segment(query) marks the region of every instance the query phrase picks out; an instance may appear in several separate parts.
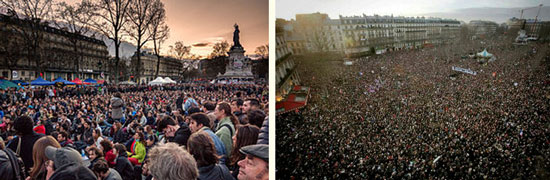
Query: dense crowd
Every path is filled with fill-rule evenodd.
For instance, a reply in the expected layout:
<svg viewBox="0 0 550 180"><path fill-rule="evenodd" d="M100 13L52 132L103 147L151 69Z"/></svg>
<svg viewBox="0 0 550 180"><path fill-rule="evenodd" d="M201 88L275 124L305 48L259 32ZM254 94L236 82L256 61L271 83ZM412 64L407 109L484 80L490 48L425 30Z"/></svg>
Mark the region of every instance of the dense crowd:
<svg viewBox="0 0 550 180"><path fill-rule="evenodd" d="M300 111L277 116L277 176L286 179L434 179L549 179L550 165L550 48L547 44L516 45L497 37L465 43L444 45L432 48L397 51L379 55L354 59L353 66L344 66L341 60L328 56L296 57L302 84L312 88L308 106ZM486 49L497 58L493 61L474 59L469 56ZM476 75L453 71L452 66L474 70Z"/></svg>
<svg viewBox="0 0 550 180"><path fill-rule="evenodd" d="M122 179L126 180L159 179L268 179L268 113L267 109L268 89L266 84L246 84L236 85L201 83L176 84L178 85L148 86L57 87L53 86L0 90L0 172L2 178L15 179L95 179Z"/></svg>

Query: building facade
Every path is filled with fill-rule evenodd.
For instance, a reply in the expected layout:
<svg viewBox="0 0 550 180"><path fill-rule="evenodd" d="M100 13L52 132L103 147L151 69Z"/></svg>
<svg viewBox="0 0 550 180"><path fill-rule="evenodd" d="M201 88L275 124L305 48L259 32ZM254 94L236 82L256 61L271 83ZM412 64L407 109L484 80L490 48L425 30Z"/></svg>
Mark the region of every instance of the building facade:
<svg viewBox="0 0 550 180"><path fill-rule="evenodd" d="M276 55L277 53L276 68L276 98L277 102L284 100L293 87L300 84L299 76L296 70L296 65L292 56L292 52L289 47L283 33L276 33L277 45L277 50Z"/></svg>
<svg viewBox="0 0 550 180"><path fill-rule="evenodd" d="M456 20L438 18L381 16L377 15L371 16L364 15L360 16L339 16L339 19L330 19L327 14L317 13L312 14L296 14L296 20L285 21L277 20L278 24L282 22L287 41L294 54L301 54L305 52L337 52L352 56L357 55L364 55L374 53L382 53L386 51L415 48L450 42L459 37L461 23Z"/></svg>
<svg viewBox="0 0 550 180"><path fill-rule="evenodd" d="M148 52L142 52L140 56L141 61L141 65L139 70L140 76L139 80L136 81L140 83L147 83L154 80L157 76L155 76L157 68L157 60L158 62L157 56ZM176 81L180 79L183 72L183 62L184 61L169 57L161 57L160 59L159 72L158 76L164 78L169 77ZM131 66L133 76L138 75L133 71L136 65L137 61L137 56L135 53L132 57L131 62L130 68Z"/></svg>
<svg viewBox="0 0 550 180"><path fill-rule="evenodd" d="M291 46L295 46L298 48L303 48L303 52L340 52L344 49L343 32L340 28L341 22L336 19L330 19L327 14L319 13L314 13L312 14L296 14L296 21L291 21L292 27L286 29L292 29L292 32L289 36L288 40L291 44Z"/></svg>
<svg viewBox="0 0 550 180"><path fill-rule="evenodd" d="M69 80L76 78L84 79L88 78L99 79L106 79L109 74L108 63L109 56L107 48L104 42L98 39L72 33L67 31L42 24L38 27L32 27L28 26L27 20L18 19L13 16L4 15L0 14L0 30L4 42L0 45L2 49L0 59L0 77L7 79L30 81L36 79L42 74L42 78L46 80L53 80L59 77ZM28 55L25 40L21 32L32 32L36 32L39 46L35 49L40 56L38 60L31 60Z"/></svg>
<svg viewBox="0 0 550 180"><path fill-rule="evenodd" d="M438 18L410 17L378 16L379 15L369 16L364 15L362 16L352 16L348 17L340 16L341 23L340 28L343 29L346 54L354 55L355 54L361 55L375 52L382 53L386 51L416 48L449 42L457 38L460 31L460 22L456 20L444 19Z"/></svg>
<svg viewBox="0 0 550 180"><path fill-rule="evenodd" d="M280 59L284 56L286 56L292 54L292 50L287 42L283 32L280 32L276 34L276 59Z"/></svg>

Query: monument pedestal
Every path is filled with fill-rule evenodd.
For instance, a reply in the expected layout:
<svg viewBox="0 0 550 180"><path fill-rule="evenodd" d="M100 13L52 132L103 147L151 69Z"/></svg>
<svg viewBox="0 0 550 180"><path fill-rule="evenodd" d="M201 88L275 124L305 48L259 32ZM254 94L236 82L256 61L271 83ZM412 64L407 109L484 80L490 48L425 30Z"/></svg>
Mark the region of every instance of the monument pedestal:
<svg viewBox="0 0 550 180"><path fill-rule="evenodd" d="M251 71L251 67L250 58L248 58L244 55L245 51L241 45L239 41L239 35L238 25L235 24L235 30L233 39L234 43L229 52L228 51L229 57L229 63L226 67L226 70L224 74L218 74L217 78L219 82L220 81L231 81L229 82L238 81L250 81L254 80L254 76Z"/></svg>
<svg viewBox="0 0 550 180"><path fill-rule="evenodd" d="M245 50L241 47L236 47L234 45L228 53L229 55L229 63L226 67L226 71L223 75L221 74L217 76L218 80L224 79L229 80L233 79L234 80L251 80L255 77L254 76L251 71L250 59L245 56L244 55Z"/></svg>

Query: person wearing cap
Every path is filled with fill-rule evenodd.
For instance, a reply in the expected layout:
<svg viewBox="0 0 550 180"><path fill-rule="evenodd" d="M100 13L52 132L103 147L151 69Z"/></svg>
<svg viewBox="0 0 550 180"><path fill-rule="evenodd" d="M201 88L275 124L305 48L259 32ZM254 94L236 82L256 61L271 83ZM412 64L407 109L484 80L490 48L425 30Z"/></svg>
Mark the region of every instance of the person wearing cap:
<svg viewBox="0 0 550 180"><path fill-rule="evenodd" d="M245 159L238 162L238 164L240 167L238 178L240 180L245 180L260 179L265 180L269 179L269 169L268 165L269 153L269 146L265 144L257 144L253 145L245 146L240 149L240 152L246 155Z"/></svg>
<svg viewBox="0 0 550 180"><path fill-rule="evenodd" d="M68 179L91 180L97 180L97 178L91 170L84 166L82 158L79 153L75 150L71 148L67 147L57 148L51 146L47 146L45 152L45 154L48 159L53 161L53 164L51 161L47 162L47 180Z"/></svg>

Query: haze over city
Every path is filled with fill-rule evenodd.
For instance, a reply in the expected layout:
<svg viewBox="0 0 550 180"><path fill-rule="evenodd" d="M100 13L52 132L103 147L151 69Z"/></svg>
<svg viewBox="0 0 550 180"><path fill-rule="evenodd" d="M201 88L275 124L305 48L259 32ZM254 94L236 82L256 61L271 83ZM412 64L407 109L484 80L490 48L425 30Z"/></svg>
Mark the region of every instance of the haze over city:
<svg viewBox="0 0 550 180"><path fill-rule="evenodd" d="M295 18L295 14L320 12L328 14L330 18L336 19L341 15L345 16L362 15L362 14L371 15L375 14L382 15L407 16L419 16L449 18L467 22L471 20L488 20L502 23L512 17L520 17L519 9L538 6L540 4L546 5L540 11L539 19L550 19L550 8L546 6L550 5L550 0L508 0L504 1L492 0L482 0L484 1L470 0L461 1L455 0L444 0L440 1L422 0L412 2L407 0L377 1L369 0L365 1L359 0L352 0L343 2L335 0L306 0L302 1L282 0L278 0L276 4L276 18L291 19ZM524 11L524 17L534 19L537 13L538 7Z"/></svg>

